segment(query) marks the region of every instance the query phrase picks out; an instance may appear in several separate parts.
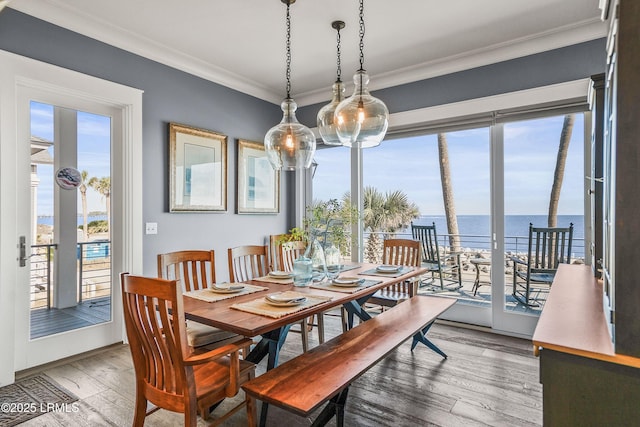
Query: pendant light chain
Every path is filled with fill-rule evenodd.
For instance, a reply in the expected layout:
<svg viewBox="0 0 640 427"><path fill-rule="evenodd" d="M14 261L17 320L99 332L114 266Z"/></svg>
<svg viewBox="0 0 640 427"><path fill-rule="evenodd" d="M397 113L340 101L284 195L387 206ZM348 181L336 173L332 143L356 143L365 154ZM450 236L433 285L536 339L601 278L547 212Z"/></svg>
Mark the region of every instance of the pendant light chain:
<svg viewBox="0 0 640 427"><path fill-rule="evenodd" d="M360 53L359 56L360 66L360 70L364 70L363 66L364 62L364 40L365 30L364 15L363 17L364 11L364 0L360 0L359 13L360 22L359 23L359 35L360 39L359 46Z"/></svg>
<svg viewBox="0 0 640 427"><path fill-rule="evenodd" d="M308 169L311 165L316 148L316 136L308 127L298 121L296 117L297 104L291 97L291 23L290 6L297 0L279 0L286 5L286 97L282 102L280 106L283 113L282 121L268 130L264 138L265 151L270 164L274 170L294 171L304 169Z"/></svg>
<svg viewBox="0 0 640 427"><path fill-rule="evenodd" d="M341 81L341 43L340 26L337 26L336 31L337 29L337 80L335 81Z"/></svg>
<svg viewBox="0 0 640 427"><path fill-rule="evenodd" d="M286 36L286 89L287 99L290 99L291 81L291 31L290 8L290 3L291 2L287 1L286 16L286 25L287 29Z"/></svg>

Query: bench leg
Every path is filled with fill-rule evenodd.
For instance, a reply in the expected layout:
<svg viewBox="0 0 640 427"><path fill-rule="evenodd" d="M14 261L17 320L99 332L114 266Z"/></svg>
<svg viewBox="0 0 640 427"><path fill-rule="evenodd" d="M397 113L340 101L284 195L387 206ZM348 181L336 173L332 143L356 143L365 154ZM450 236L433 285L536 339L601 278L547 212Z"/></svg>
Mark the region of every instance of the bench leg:
<svg viewBox="0 0 640 427"><path fill-rule="evenodd" d="M274 368L278 365L279 357L279 351L284 343L291 325L285 325L284 327L274 330L262 335L262 339L247 356L245 360L252 362L257 364L268 355L267 371ZM260 425L265 427L268 409L268 404L263 402L261 409Z"/></svg>
<svg viewBox="0 0 640 427"><path fill-rule="evenodd" d="M312 427L321 426L325 426L335 414L336 418L336 423L337 427L343 427L344 423L344 408L345 406L349 388L347 387L330 399L327 405L316 419L312 422Z"/></svg>
<svg viewBox="0 0 640 427"><path fill-rule="evenodd" d="M413 337L413 341L411 347L412 352L419 342L423 343L426 346L446 359L447 355L428 339L425 336L428 331L433 324L432 322L416 334Z"/></svg>

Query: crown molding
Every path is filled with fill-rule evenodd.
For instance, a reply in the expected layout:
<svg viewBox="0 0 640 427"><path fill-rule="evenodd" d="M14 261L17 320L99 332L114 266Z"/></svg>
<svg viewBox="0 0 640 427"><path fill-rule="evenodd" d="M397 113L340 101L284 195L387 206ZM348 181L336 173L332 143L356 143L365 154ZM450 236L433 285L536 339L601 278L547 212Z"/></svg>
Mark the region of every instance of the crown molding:
<svg viewBox="0 0 640 427"><path fill-rule="evenodd" d="M373 91L427 79L496 63L564 47L605 37L607 33L606 24L598 19L594 19L563 27L547 32L494 45L433 61L426 62L413 66L375 75L370 73L371 81L368 90ZM329 85L326 89L317 90L295 95L299 107L324 102L329 102L331 93ZM347 85L346 92L349 95L353 89L352 85Z"/></svg>
<svg viewBox="0 0 640 427"><path fill-rule="evenodd" d="M117 26L107 21L95 18L65 4L58 0L23 0L11 4L11 8L113 46L224 86L275 104L279 105L282 100L282 95L274 93L258 82L243 78L220 67L205 62L195 57L183 53Z"/></svg>
<svg viewBox="0 0 640 427"><path fill-rule="evenodd" d="M241 77L222 68L208 63L116 26L107 21L95 18L65 4L59 0L22 0L10 4L11 8L135 54L263 100L279 105L282 99L281 94L271 91L261 83ZM494 45L452 56L380 74L371 74L371 83L369 87L372 91L400 85L526 56L604 37L607 33L606 24L597 18L532 36ZM292 94L300 107L329 101L331 91L328 87L312 91ZM353 89L347 85L347 95Z"/></svg>

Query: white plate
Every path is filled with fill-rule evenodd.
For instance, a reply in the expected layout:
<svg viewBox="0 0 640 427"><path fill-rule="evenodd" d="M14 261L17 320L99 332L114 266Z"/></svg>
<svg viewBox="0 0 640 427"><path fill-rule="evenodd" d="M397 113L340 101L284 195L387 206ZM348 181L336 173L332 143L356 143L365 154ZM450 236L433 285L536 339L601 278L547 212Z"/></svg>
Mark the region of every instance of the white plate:
<svg viewBox="0 0 640 427"><path fill-rule="evenodd" d="M267 295L265 298L273 302L280 303L287 302L300 301L304 302L307 298L305 296L297 292L291 291L284 291L286 292L275 293Z"/></svg>
<svg viewBox="0 0 640 427"><path fill-rule="evenodd" d="M269 274L269 276L276 278L286 279L287 278L291 278L293 277L293 273L292 272L278 271L271 271Z"/></svg>
<svg viewBox="0 0 640 427"><path fill-rule="evenodd" d="M347 287L356 287L361 285L362 281L363 280L357 277L343 277L341 278L337 278L332 281L332 284L336 286Z"/></svg>
<svg viewBox="0 0 640 427"><path fill-rule="evenodd" d="M293 297L289 296L285 293L280 294L273 294L265 296L265 302L271 305L281 307L290 307L300 305L306 301L306 297L302 296Z"/></svg>
<svg viewBox="0 0 640 427"><path fill-rule="evenodd" d="M227 294L241 292L244 288L244 286L240 285L232 285L230 286L213 286L207 289L215 293Z"/></svg>
<svg viewBox="0 0 640 427"><path fill-rule="evenodd" d="M375 268L377 272L386 273L395 273L399 272L401 268L400 266L388 265L381 265Z"/></svg>

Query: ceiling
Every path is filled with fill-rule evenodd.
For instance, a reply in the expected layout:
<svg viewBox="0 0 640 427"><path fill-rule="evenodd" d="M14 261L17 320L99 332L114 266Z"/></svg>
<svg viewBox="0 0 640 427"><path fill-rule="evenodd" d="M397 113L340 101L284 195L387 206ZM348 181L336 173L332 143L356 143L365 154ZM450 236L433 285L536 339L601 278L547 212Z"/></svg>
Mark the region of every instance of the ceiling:
<svg viewBox="0 0 640 427"><path fill-rule="evenodd" d="M279 0L187 0L119 0L99 1L77 0L11 0L9 7L148 58L274 103L279 104L285 95L285 5ZM370 89L375 90L596 39L606 35L606 26L600 19L599 0L406 0L398 1L366 0L364 6L366 30L364 44L365 66L372 79ZM344 20L347 26L342 32L342 59L343 81L350 83L352 74L358 67L358 0L299 0L291 6L292 94L300 106L327 101L330 97L330 88L336 76L336 33L330 23L335 20Z"/></svg>

